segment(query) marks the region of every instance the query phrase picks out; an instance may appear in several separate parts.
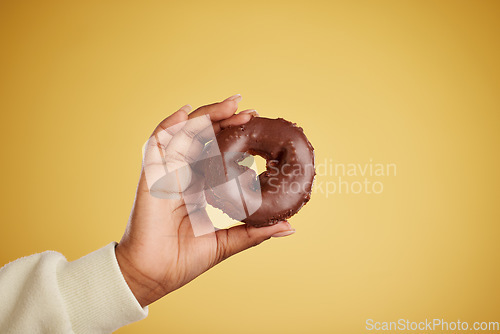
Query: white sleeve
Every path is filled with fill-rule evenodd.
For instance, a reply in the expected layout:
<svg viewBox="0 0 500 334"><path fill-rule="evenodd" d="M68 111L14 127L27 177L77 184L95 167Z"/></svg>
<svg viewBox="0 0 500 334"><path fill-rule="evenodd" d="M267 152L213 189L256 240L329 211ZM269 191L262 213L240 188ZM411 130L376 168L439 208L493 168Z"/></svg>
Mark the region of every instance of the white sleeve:
<svg viewBox="0 0 500 334"><path fill-rule="evenodd" d="M45 252L18 259L0 268L0 333L109 333L123 326L145 318L148 313L148 307L142 308L131 291L121 273L115 254L115 247L118 243L114 242L73 262L67 262L62 254L52 251Z"/></svg>

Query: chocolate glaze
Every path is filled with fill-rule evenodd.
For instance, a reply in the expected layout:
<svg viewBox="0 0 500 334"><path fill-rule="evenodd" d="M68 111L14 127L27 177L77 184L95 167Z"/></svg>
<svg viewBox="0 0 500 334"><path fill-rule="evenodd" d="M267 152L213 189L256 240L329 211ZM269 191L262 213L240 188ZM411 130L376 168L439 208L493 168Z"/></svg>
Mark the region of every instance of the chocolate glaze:
<svg viewBox="0 0 500 334"><path fill-rule="evenodd" d="M302 129L295 124L280 118L274 119L255 117L246 124L225 129L217 135L216 139L221 155L206 160L204 167L207 183L205 193L208 203L220 209L233 218L255 226L265 226L274 224L290 217L299 211L303 205L309 201L315 173L313 147L307 139ZM253 170L238 163L250 154L259 155L266 159L266 170L257 177ZM234 178L238 179L240 187L231 186L225 187L224 183ZM207 146L208 151L216 149L214 142ZM241 212L242 197L245 212L242 218Z"/></svg>

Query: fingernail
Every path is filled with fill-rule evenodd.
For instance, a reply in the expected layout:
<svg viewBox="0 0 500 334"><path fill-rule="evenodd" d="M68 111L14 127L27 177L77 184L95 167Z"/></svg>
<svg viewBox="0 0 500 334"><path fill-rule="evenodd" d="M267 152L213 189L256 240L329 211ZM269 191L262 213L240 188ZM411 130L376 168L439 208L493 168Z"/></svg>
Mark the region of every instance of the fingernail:
<svg viewBox="0 0 500 334"><path fill-rule="evenodd" d="M292 230L280 232L274 234L270 237L284 237L295 233L296 232L295 229L292 229Z"/></svg>
<svg viewBox="0 0 500 334"><path fill-rule="evenodd" d="M238 103L240 100L241 102L242 96L240 94L236 94L224 100L223 102L230 101L236 101Z"/></svg>
<svg viewBox="0 0 500 334"><path fill-rule="evenodd" d="M192 109L191 105L187 104L178 109L178 110L174 113L185 112L187 115Z"/></svg>
<svg viewBox="0 0 500 334"><path fill-rule="evenodd" d="M247 109L249 110L244 110L238 113L241 114L249 114L253 116L253 117L257 117L259 116L258 112L254 109Z"/></svg>

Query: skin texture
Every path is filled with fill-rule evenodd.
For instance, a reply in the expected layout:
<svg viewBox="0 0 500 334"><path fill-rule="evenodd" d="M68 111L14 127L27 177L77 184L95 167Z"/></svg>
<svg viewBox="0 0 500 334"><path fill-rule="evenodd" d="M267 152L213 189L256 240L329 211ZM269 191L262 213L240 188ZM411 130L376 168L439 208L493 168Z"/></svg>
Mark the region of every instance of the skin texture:
<svg viewBox="0 0 500 334"><path fill-rule="evenodd" d="M116 248L116 256L124 278L141 306L146 306L186 284L204 272L232 255L257 245L272 237L281 237L293 234L295 230L285 221L268 227L258 228L247 225L241 225L200 236L195 238L186 208L182 199L163 199L152 196L149 192L143 166L137 189L134 204L125 233ZM238 103L241 99L241 95L235 95L221 102L203 106L190 113L191 107L186 105L160 123L154 131L153 135L180 122L206 114L210 115L215 134L229 126L245 124L257 113L253 110L246 110L236 114ZM204 210L200 213L205 219L209 219Z"/></svg>

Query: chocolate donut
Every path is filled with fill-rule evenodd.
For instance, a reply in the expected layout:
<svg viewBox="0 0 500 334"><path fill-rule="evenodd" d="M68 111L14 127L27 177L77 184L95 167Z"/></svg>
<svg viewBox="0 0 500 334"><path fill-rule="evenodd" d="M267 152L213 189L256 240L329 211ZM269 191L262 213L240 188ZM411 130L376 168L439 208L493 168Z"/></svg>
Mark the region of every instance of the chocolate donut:
<svg viewBox="0 0 500 334"><path fill-rule="evenodd" d="M302 129L294 124L281 118L275 119L255 117L244 125L230 127L221 131L213 142L207 145L207 154L212 157L205 160L204 174L206 179L205 194L208 203L215 207L220 209L232 218L257 227L271 225L287 219L296 213L309 201L315 173L313 147L307 139ZM258 155L266 159L266 171L257 176L251 168L238 164L249 155Z"/></svg>

